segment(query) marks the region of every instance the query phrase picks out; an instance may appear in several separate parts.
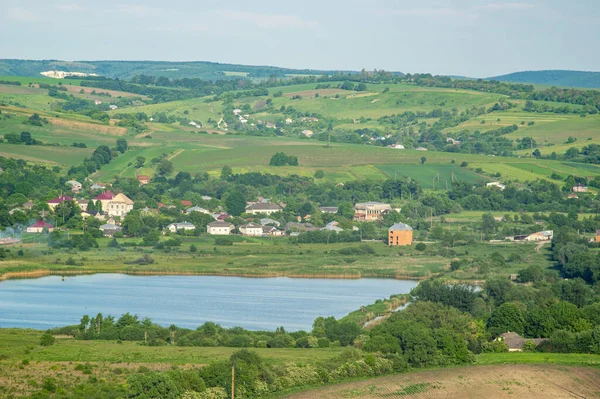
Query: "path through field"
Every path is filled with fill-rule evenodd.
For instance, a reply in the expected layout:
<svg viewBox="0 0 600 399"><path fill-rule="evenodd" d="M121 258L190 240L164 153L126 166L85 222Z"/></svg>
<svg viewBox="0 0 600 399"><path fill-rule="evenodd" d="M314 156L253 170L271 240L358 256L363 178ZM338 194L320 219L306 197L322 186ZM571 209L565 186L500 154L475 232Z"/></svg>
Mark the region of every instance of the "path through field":
<svg viewBox="0 0 600 399"><path fill-rule="evenodd" d="M430 399L459 399L540 398L600 398L600 370L596 368L547 365L496 365L494 366L483 366L461 367L410 373L377 378L358 382L344 383L288 396L289 399L346 398L365 398L369 399L394 397Z"/></svg>
<svg viewBox="0 0 600 399"><path fill-rule="evenodd" d="M547 241L540 241L536 246L534 250L535 250L536 253L539 253L542 247L547 243L549 242Z"/></svg>

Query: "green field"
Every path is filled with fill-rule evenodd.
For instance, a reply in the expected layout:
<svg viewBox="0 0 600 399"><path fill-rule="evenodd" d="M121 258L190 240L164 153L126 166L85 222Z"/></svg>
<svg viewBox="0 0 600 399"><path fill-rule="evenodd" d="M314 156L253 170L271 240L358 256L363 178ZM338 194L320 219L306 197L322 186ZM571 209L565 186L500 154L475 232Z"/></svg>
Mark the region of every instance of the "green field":
<svg viewBox="0 0 600 399"><path fill-rule="evenodd" d="M422 187L436 189L449 187L454 180L464 181L475 184L481 184L492 179L485 176L479 175L468 169L454 164L431 164L427 163L423 165L378 165L377 167L390 178L404 176L409 177L419 183Z"/></svg>

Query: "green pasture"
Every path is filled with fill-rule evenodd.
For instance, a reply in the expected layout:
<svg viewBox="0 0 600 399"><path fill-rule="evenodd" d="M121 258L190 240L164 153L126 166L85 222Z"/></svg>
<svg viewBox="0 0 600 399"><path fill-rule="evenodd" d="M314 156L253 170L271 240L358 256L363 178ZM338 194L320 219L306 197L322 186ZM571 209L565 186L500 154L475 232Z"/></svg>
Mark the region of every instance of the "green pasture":
<svg viewBox="0 0 600 399"><path fill-rule="evenodd" d="M446 185L450 186L454 180L466 181L475 184L481 184L492 179L485 176L479 175L469 169L453 164L431 164L427 163L423 165L379 165L376 167L390 178L404 176L409 177L419 183L422 187L426 188L445 189Z"/></svg>
<svg viewBox="0 0 600 399"><path fill-rule="evenodd" d="M94 149L83 149L71 147L58 147L36 146L16 145L12 144L0 143L0 156L22 159L31 162L47 163L51 164L71 166L82 163L84 158L91 155Z"/></svg>

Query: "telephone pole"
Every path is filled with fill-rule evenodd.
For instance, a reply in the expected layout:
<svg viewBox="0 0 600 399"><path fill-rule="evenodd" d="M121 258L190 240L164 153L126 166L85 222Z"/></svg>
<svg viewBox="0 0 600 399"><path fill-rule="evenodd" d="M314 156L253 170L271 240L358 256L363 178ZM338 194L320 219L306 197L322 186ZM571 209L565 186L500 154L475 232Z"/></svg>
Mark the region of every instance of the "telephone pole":
<svg viewBox="0 0 600 399"><path fill-rule="evenodd" d="M231 395L231 399L235 399L235 374L234 361L232 358L232 382Z"/></svg>

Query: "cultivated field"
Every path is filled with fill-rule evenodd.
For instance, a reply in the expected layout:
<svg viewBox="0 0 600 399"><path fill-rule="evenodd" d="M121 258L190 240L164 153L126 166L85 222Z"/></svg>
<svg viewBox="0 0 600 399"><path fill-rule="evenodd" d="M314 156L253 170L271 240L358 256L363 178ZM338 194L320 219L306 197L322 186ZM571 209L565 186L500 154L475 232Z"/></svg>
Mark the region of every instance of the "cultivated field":
<svg viewBox="0 0 600 399"><path fill-rule="evenodd" d="M421 371L376 378L358 382L344 383L286 396L291 399L344 398L361 398L368 399L396 397L432 399L445 398L449 399L478 398L498 399L503 398L588 398L597 397L600 390L600 370L596 367L584 367L545 365L520 365L473 366Z"/></svg>

